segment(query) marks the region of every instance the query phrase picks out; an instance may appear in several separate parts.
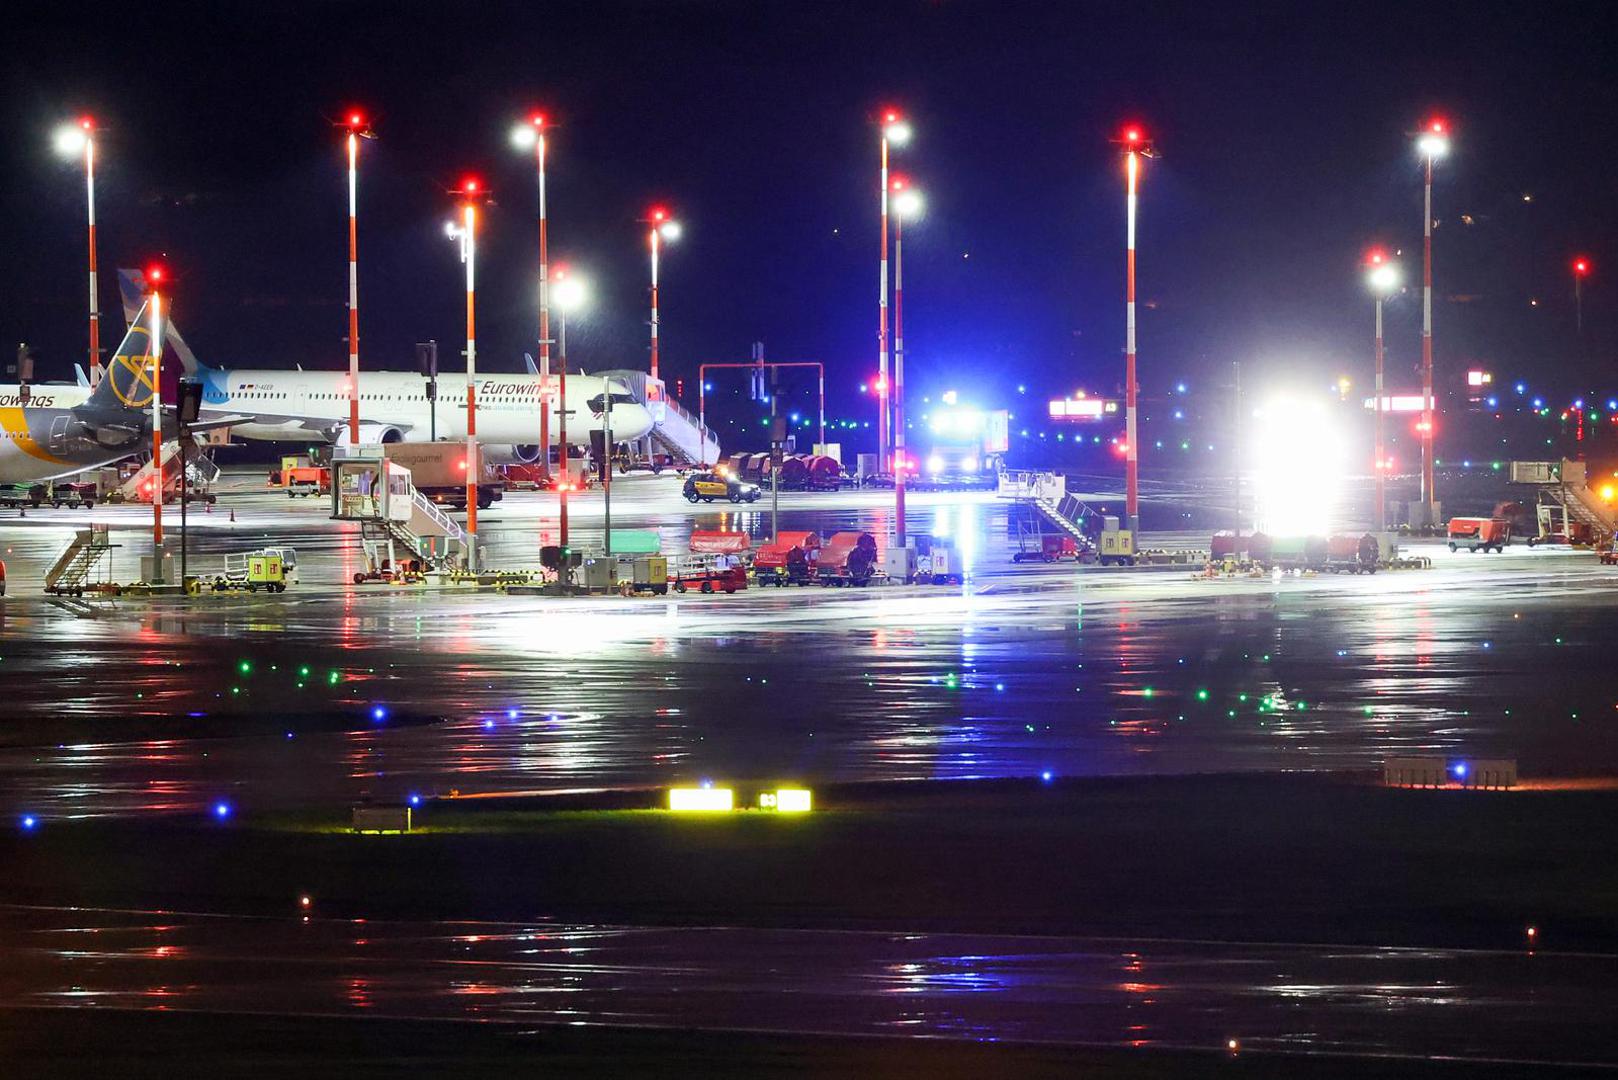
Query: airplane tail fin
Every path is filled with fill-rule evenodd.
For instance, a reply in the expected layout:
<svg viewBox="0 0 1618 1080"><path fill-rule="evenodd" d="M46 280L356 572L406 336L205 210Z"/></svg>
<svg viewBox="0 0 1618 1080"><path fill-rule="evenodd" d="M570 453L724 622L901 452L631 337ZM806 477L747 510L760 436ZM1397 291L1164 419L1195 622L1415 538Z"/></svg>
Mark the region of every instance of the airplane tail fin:
<svg viewBox="0 0 1618 1080"><path fill-rule="evenodd" d="M535 376L539 375L539 369L531 354L524 352L524 359L527 371L529 375Z"/></svg>
<svg viewBox="0 0 1618 1080"><path fill-rule="evenodd" d="M81 388L91 388L91 383L89 377L82 365L75 363L74 366L76 385Z"/></svg>
<svg viewBox="0 0 1618 1080"><path fill-rule="evenodd" d="M144 271L126 268L118 271L120 290L126 322L133 327L138 312L143 307L148 291ZM180 361L188 377L195 377L202 365L187 344L172 320L166 320L164 345L168 353Z"/></svg>
<svg viewBox="0 0 1618 1080"><path fill-rule="evenodd" d="M115 412L150 408L155 390L155 366L152 355L151 310L149 302L142 304L135 313L127 333L107 364L105 374L90 395L87 404L98 411Z"/></svg>

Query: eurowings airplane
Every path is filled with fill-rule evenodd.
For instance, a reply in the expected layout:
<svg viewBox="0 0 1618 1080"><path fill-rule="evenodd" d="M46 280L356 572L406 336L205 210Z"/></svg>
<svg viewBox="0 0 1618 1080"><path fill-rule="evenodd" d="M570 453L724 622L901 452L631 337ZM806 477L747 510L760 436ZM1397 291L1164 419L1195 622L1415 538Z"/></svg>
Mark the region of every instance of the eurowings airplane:
<svg viewBox="0 0 1618 1080"><path fill-rule="evenodd" d="M192 377L204 382L203 416L230 414L243 418L231 426L232 433L244 439L347 442L350 415L347 372L206 367L197 361L170 319L166 340ZM467 378L464 373L439 373L435 423L425 377L415 372L361 371L359 443L366 445L425 440L466 437ZM532 373L478 375L475 387L478 439L496 460L506 451L515 460L534 461L540 457L541 377ZM607 382L604 377L570 373L567 381L568 443L588 447L605 437ZM611 430L614 444L643 438L654 426L651 415L622 382L611 382ZM561 402L557 375L549 379L549 436L551 446L559 445ZM128 311L131 287L140 287L138 271L120 272Z"/></svg>
<svg viewBox="0 0 1618 1080"><path fill-rule="evenodd" d="M25 405L17 387L0 387L0 482L19 483L56 479L91 468L112 463L149 448L151 439L152 363L150 355L150 316L144 304L136 313L129 330L95 389L50 384L32 385ZM175 431L171 409L164 416L165 434ZM229 421L222 417L213 424L199 423L193 430L200 431Z"/></svg>

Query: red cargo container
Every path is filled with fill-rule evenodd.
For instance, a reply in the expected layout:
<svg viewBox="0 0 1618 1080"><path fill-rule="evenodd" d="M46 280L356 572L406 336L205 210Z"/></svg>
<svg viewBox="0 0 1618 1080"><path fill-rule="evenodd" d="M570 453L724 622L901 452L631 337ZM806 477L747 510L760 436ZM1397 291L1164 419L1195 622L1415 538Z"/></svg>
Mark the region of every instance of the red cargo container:
<svg viewBox="0 0 1618 1080"><path fill-rule="evenodd" d="M780 531L776 542L759 546L753 564L756 580L762 585L808 584L814 579L817 559L820 551L820 539L817 533L798 531Z"/></svg>
<svg viewBox="0 0 1618 1080"><path fill-rule="evenodd" d="M689 549L692 554L741 554L750 548L750 541L746 532L723 530L693 530L690 538Z"/></svg>
<svg viewBox="0 0 1618 1080"><path fill-rule="evenodd" d="M1503 518L1452 518L1448 525L1449 550L1453 552L1462 547L1474 552L1481 550L1485 552L1491 549L1501 553L1510 540L1510 522Z"/></svg>
<svg viewBox="0 0 1618 1080"><path fill-rule="evenodd" d="M874 572L877 557L877 546L874 538L868 533L850 531L835 533L821 548L817 576L824 585L866 585Z"/></svg>
<svg viewBox="0 0 1618 1080"><path fill-rule="evenodd" d="M779 482L782 490L804 490L810 486L810 473L807 459L802 456L791 456L783 459L779 472ZM768 467L766 467L764 482L767 487L769 480Z"/></svg>
<svg viewBox="0 0 1618 1080"><path fill-rule="evenodd" d="M807 486L812 490L839 490L842 484L842 467L836 460L826 455L812 455L805 461L808 473Z"/></svg>

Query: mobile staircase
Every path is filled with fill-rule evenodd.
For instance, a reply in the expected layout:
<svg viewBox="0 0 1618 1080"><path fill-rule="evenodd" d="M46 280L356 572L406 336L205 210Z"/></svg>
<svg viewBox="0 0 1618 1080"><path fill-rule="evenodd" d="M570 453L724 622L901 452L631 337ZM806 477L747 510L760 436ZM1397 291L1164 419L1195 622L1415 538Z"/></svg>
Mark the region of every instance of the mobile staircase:
<svg viewBox="0 0 1618 1080"><path fill-rule="evenodd" d="M70 595L81 596L107 560L113 546L110 542L108 526L104 524L93 524L88 528L76 530L73 540L64 548L45 576L44 587L47 593L60 596Z"/></svg>
<svg viewBox="0 0 1618 1080"><path fill-rule="evenodd" d="M646 438L645 452L640 455L648 459L655 453L667 454L679 467L704 465L718 460L722 453L716 433L667 394L663 380L652 378L648 373L625 370L613 370L598 373L616 382L622 383L636 400L646 407L653 420L653 427Z"/></svg>
<svg viewBox="0 0 1618 1080"><path fill-rule="evenodd" d="M1618 512L1588 486L1586 462L1563 459L1559 461L1512 461L1510 479L1513 484L1535 487L1539 505L1558 508L1565 521L1577 522L1588 527L1596 544L1603 545L1611 541L1618 526Z"/></svg>
<svg viewBox="0 0 1618 1080"><path fill-rule="evenodd" d="M382 458L348 457L333 461L332 519L358 522L369 575L381 575L401 567L401 551L424 570L443 568L452 562L454 545L461 545L463 558L467 538L460 525L414 487L409 469Z"/></svg>
<svg viewBox="0 0 1618 1080"><path fill-rule="evenodd" d="M1083 502L1066 492L1065 478L1057 473L1005 470L998 473L997 496L1033 509L1051 525L1075 539L1083 546L1093 543L1091 534L1085 531L1086 518L1097 516L1096 512ZM1024 518L1023 531L1031 531L1031 524Z"/></svg>
<svg viewBox="0 0 1618 1080"><path fill-rule="evenodd" d="M150 490L148 484L161 472L164 497L177 490L179 447L178 441L169 441L162 444L162 454L156 466L148 454L142 466L119 485L115 501L149 501ZM219 476L220 468L206 452L194 446L186 455L186 470L191 480L203 486L209 485Z"/></svg>

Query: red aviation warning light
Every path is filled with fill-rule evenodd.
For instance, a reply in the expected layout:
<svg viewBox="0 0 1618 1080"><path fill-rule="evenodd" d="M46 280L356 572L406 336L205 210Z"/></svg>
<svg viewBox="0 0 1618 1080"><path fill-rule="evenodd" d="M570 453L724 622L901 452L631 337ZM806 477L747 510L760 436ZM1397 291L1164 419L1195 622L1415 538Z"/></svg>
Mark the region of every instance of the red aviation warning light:
<svg viewBox="0 0 1618 1080"><path fill-rule="evenodd" d="M1425 156L1429 158L1443 157L1448 152L1450 131L1446 120L1434 117L1423 124L1417 138L1417 149Z"/></svg>
<svg viewBox="0 0 1618 1080"><path fill-rule="evenodd" d="M1576 257L1572 264L1573 273L1580 277L1587 276L1591 268L1591 262L1585 257Z"/></svg>

